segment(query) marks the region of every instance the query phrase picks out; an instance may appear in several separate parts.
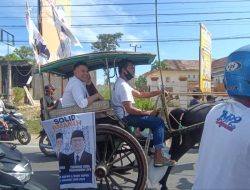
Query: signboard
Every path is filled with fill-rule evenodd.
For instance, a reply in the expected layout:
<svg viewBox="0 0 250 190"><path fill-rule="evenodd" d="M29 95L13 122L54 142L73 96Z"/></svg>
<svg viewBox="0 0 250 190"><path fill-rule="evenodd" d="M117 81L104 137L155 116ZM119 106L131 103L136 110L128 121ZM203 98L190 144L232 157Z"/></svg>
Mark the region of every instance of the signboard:
<svg viewBox="0 0 250 190"><path fill-rule="evenodd" d="M42 10L41 14L42 20L42 33L43 37L47 43L48 48L51 54L51 56L50 60L53 61L60 59L60 58L69 57L70 55L71 48L69 47L72 45L68 41L66 46L63 42L63 44L62 45L63 38L61 32L56 28L55 19L53 13L53 7L50 5L56 3L57 6L58 4L58 9L62 12L64 13L67 18L67 22L70 23L70 17L71 19L70 11L71 13L70 6L70 0L56 0L58 1L52 0L54 1L48 0L42 0ZM67 55L61 56L61 53L59 56L59 52L62 52L60 51L67 51ZM61 48L65 46L64 50Z"/></svg>
<svg viewBox="0 0 250 190"><path fill-rule="evenodd" d="M199 84L200 82L200 90L203 92L211 92L211 66L212 62L211 53L211 35L210 33L203 24L200 24L200 64L199 63L200 67L199 69L200 73Z"/></svg>
<svg viewBox="0 0 250 190"><path fill-rule="evenodd" d="M96 140L95 117L95 113L82 113L80 114L75 114L63 116L48 120L42 122L42 125L46 132L48 136L52 146L57 155L59 162L59 171L60 189L71 188L97 188L94 172L96 160L95 149L96 151Z"/></svg>

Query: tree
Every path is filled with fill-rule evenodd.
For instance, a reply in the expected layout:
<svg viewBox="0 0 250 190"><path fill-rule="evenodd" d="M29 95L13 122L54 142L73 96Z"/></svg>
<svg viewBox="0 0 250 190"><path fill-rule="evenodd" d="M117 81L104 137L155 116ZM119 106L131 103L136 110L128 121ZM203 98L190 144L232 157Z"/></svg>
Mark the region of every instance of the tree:
<svg viewBox="0 0 250 190"><path fill-rule="evenodd" d="M109 34L99 34L97 37L97 41L90 44L92 45L91 48L93 50L96 52L101 51L115 51L117 47L120 47L118 40L120 40L123 35L122 33L118 32L119 33Z"/></svg>
<svg viewBox="0 0 250 190"><path fill-rule="evenodd" d="M156 60L152 65L151 68L151 72L153 70L157 70L161 68L162 69L167 69L168 67L166 63L164 62L166 61L162 61L160 62Z"/></svg>
<svg viewBox="0 0 250 190"><path fill-rule="evenodd" d="M18 50L17 47L14 51L15 54L23 60L34 60L34 54L32 48L24 46L21 46Z"/></svg>
<svg viewBox="0 0 250 190"><path fill-rule="evenodd" d="M147 81L145 76L142 75L138 77L135 82L136 89L138 89L140 91L147 91Z"/></svg>
<svg viewBox="0 0 250 190"><path fill-rule="evenodd" d="M3 56L0 57L0 60L9 61L22 60L22 59L15 54L13 53Z"/></svg>

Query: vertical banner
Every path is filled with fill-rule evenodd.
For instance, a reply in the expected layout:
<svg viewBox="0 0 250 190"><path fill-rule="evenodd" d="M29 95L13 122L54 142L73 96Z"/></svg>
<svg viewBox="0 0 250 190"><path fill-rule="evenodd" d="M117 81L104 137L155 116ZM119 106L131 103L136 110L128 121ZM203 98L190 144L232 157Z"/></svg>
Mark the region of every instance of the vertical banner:
<svg viewBox="0 0 250 190"><path fill-rule="evenodd" d="M71 188L95 188L97 187L94 173L96 160L96 139L95 118L95 114L91 112L85 113L68 115L44 121L42 121L42 125L46 132L48 136L52 146L57 155L59 162L60 189Z"/></svg>
<svg viewBox="0 0 250 190"><path fill-rule="evenodd" d="M53 61L58 60L57 51L60 45L59 35L55 26L54 20L53 17L52 7L50 6L50 2L46 0L41 0L41 28L43 37L47 43L48 49L50 50L51 56L51 61Z"/></svg>
<svg viewBox="0 0 250 190"><path fill-rule="evenodd" d="M46 64L50 59L50 53L47 47L47 45L45 41L32 20L30 16L30 9L27 1L26 4L26 26L29 36L29 43L33 50L37 64Z"/></svg>
<svg viewBox="0 0 250 190"><path fill-rule="evenodd" d="M211 66L212 62L211 53L211 34L203 24L200 24L200 55L199 66L200 76L199 80L200 86L200 90L203 92L211 92Z"/></svg>
<svg viewBox="0 0 250 190"><path fill-rule="evenodd" d="M70 0L41 0L42 4L42 11L41 15L42 17L42 33L45 40L48 44L48 47L51 53L51 57L52 61L68 57L72 56L71 55L71 44L73 44L81 47L81 45L79 41L76 37L71 30L69 23L71 23L70 18Z"/></svg>

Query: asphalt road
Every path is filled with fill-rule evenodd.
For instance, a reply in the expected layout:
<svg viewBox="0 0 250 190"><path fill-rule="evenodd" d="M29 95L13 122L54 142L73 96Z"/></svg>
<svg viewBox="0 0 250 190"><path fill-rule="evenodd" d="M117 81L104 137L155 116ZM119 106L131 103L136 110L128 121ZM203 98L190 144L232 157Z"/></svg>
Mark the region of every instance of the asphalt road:
<svg viewBox="0 0 250 190"><path fill-rule="evenodd" d="M24 153L26 157L30 160L34 173L31 180L37 183L40 184L49 190L59 190L58 175L58 163L55 158L45 157L40 151L38 146L38 142L33 135L30 145L20 145L17 143L17 147L20 151ZM191 149L187 154L183 156L183 157L173 169L167 183L169 190L178 190L191 189L194 179L194 175L195 163L197 158L197 154L198 150L196 149ZM160 189L159 185L155 185L153 189Z"/></svg>

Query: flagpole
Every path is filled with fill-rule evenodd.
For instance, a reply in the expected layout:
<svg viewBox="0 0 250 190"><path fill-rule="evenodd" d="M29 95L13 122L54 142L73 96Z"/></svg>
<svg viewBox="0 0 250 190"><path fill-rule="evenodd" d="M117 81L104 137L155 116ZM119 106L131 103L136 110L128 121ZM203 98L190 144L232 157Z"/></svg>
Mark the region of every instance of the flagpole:
<svg viewBox="0 0 250 190"><path fill-rule="evenodd" d="M47 120L48 118L47 104L45 98L44 82L43 72L42 74L41 72L40 63L38 63L39 77L40 75L41 81L40 79L41 83L42 93L43 105L44 110L42 110L44 115L44 119ZM38 17L37 23L38 21L38 30L42 37L42 24L41 9L41 2L42 1L38 0L38 10L37 12L38 14L37 19Z"/></svg>
<svg viewBox="0 0 250 190"><path fill-rule="evenodd" d="M37 19L38 26L38 30L41 35L42 35L42 24L41 9L41 4L40 0L38 0L38 4L37 17L38 21ZM40 75L40 63L38 63L38 69Z"/></svg>

